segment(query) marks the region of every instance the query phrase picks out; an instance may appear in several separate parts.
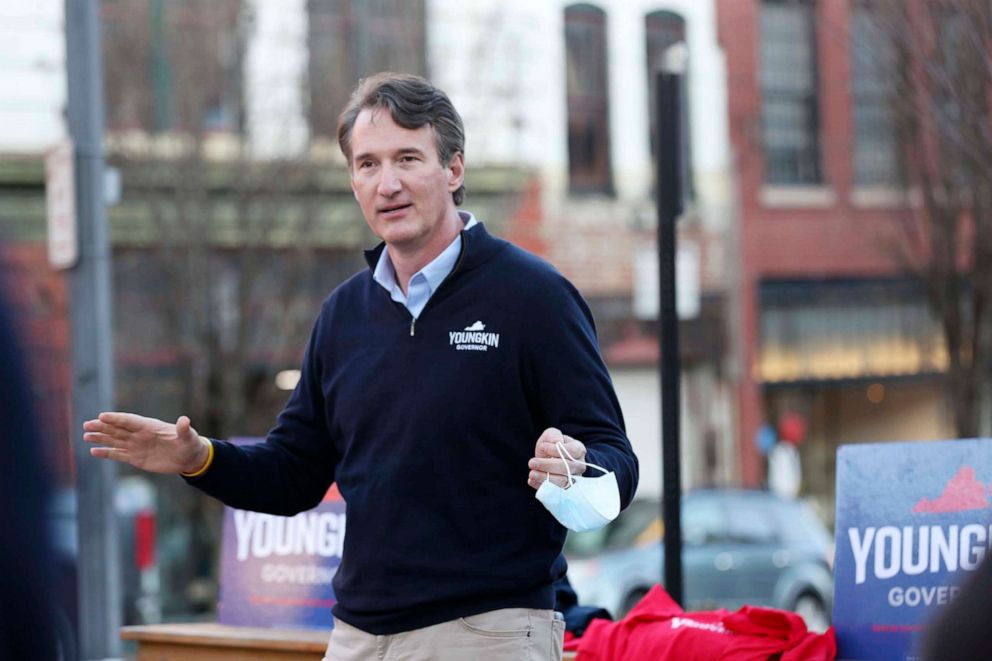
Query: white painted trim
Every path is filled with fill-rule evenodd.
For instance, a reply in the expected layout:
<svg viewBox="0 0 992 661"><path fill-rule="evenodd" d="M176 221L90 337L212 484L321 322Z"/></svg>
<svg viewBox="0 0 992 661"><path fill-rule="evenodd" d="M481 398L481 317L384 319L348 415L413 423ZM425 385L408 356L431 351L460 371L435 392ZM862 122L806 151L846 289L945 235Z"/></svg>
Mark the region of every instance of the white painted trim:
<svg viewBox="0 0 992 661"><path fill-rule="evenodd" d="M783 186L777 185L773 186L765 185L759 191L759 202L767 208L826 208L837 204L837 196L833 188L828 186Z"/></svg>

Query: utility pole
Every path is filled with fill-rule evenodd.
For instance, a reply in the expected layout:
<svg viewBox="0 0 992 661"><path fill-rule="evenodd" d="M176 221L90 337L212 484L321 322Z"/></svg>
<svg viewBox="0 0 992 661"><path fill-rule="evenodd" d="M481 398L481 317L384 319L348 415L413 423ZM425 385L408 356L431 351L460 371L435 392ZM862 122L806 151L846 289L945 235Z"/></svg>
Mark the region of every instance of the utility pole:
<svg viewBox="0 0 992 661"><path fill-rule="evenodd" d="M94 460L82 440L82 422L112 407L113 391L112 372L110 255L103 195L104 171L103 146L104 111L99 9L100 0L65 0L66 57L69 135L74 146L75 200L79 246L78 262L70 270L72 348L73 446L75 450L79 553L77 562L79 658L86 661L120 656L121 583L114 500L115 468L113 462Z"/></svg>
<svg viewBox="0 0 992 661"><path fill-rule="evenodd" d="M664 568L663 583L667 592L679 604L683 603L682 543L681 524L680 417L680 362L676 300L676 222L682 211L682 203L681 74L660 71L656 74L657 144L656 188L658 221L657 230L659 289L659 324L662 431L662 452L664 544Z"/></svg>

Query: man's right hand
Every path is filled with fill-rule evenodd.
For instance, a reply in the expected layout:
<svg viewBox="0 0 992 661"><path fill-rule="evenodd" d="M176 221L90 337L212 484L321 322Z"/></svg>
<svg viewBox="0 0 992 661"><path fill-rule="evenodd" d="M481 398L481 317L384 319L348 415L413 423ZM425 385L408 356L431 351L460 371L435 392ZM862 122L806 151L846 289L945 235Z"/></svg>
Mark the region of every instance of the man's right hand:
<svg viewBox="0 0 992 661"><path fill-rule="evenodd" d="M104 412L95 420L86 421L83 426L84 432L83 441L101 446L89 449L92 456L126 463L143 470L159 473L192 473L201 469L205 464L209 455L209 441L199 436L192 427L188 417L181 415L174 425L161 420L128 413Z"/></svg>

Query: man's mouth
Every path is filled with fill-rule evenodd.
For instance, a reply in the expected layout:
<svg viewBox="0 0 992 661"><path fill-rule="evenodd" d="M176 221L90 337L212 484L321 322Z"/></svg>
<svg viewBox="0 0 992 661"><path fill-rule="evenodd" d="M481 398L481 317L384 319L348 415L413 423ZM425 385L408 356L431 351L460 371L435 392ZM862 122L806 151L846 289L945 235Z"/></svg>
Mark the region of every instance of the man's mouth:
<svg viewBox="0 0 992 661"><path fill-rule="evenodd" d="M394 214L403 211L412 207L412 204L400 204L385 206L379 208L379 213L386 215Z"/></svg>

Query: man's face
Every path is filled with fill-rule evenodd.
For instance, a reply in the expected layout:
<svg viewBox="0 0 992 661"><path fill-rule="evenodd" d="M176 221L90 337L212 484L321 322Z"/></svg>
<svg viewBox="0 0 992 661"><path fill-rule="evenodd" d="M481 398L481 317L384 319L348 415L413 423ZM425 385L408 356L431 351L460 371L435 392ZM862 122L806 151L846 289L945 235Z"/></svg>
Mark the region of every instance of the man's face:
<svg viewBox="0 0 992 661"><path fill-rule="evenodd" d="M440 163L433 129L429 124L416 129L403 128L394 121L387 109L366 109L360 112L352 130L351 141L352 155L351 174L352 188L366 220L373 232L395 250L412 253L441 244L451 230L445 224L457 219L452 194L463 182L463 163L461 154L456 154L448 165Z"/></svg>

